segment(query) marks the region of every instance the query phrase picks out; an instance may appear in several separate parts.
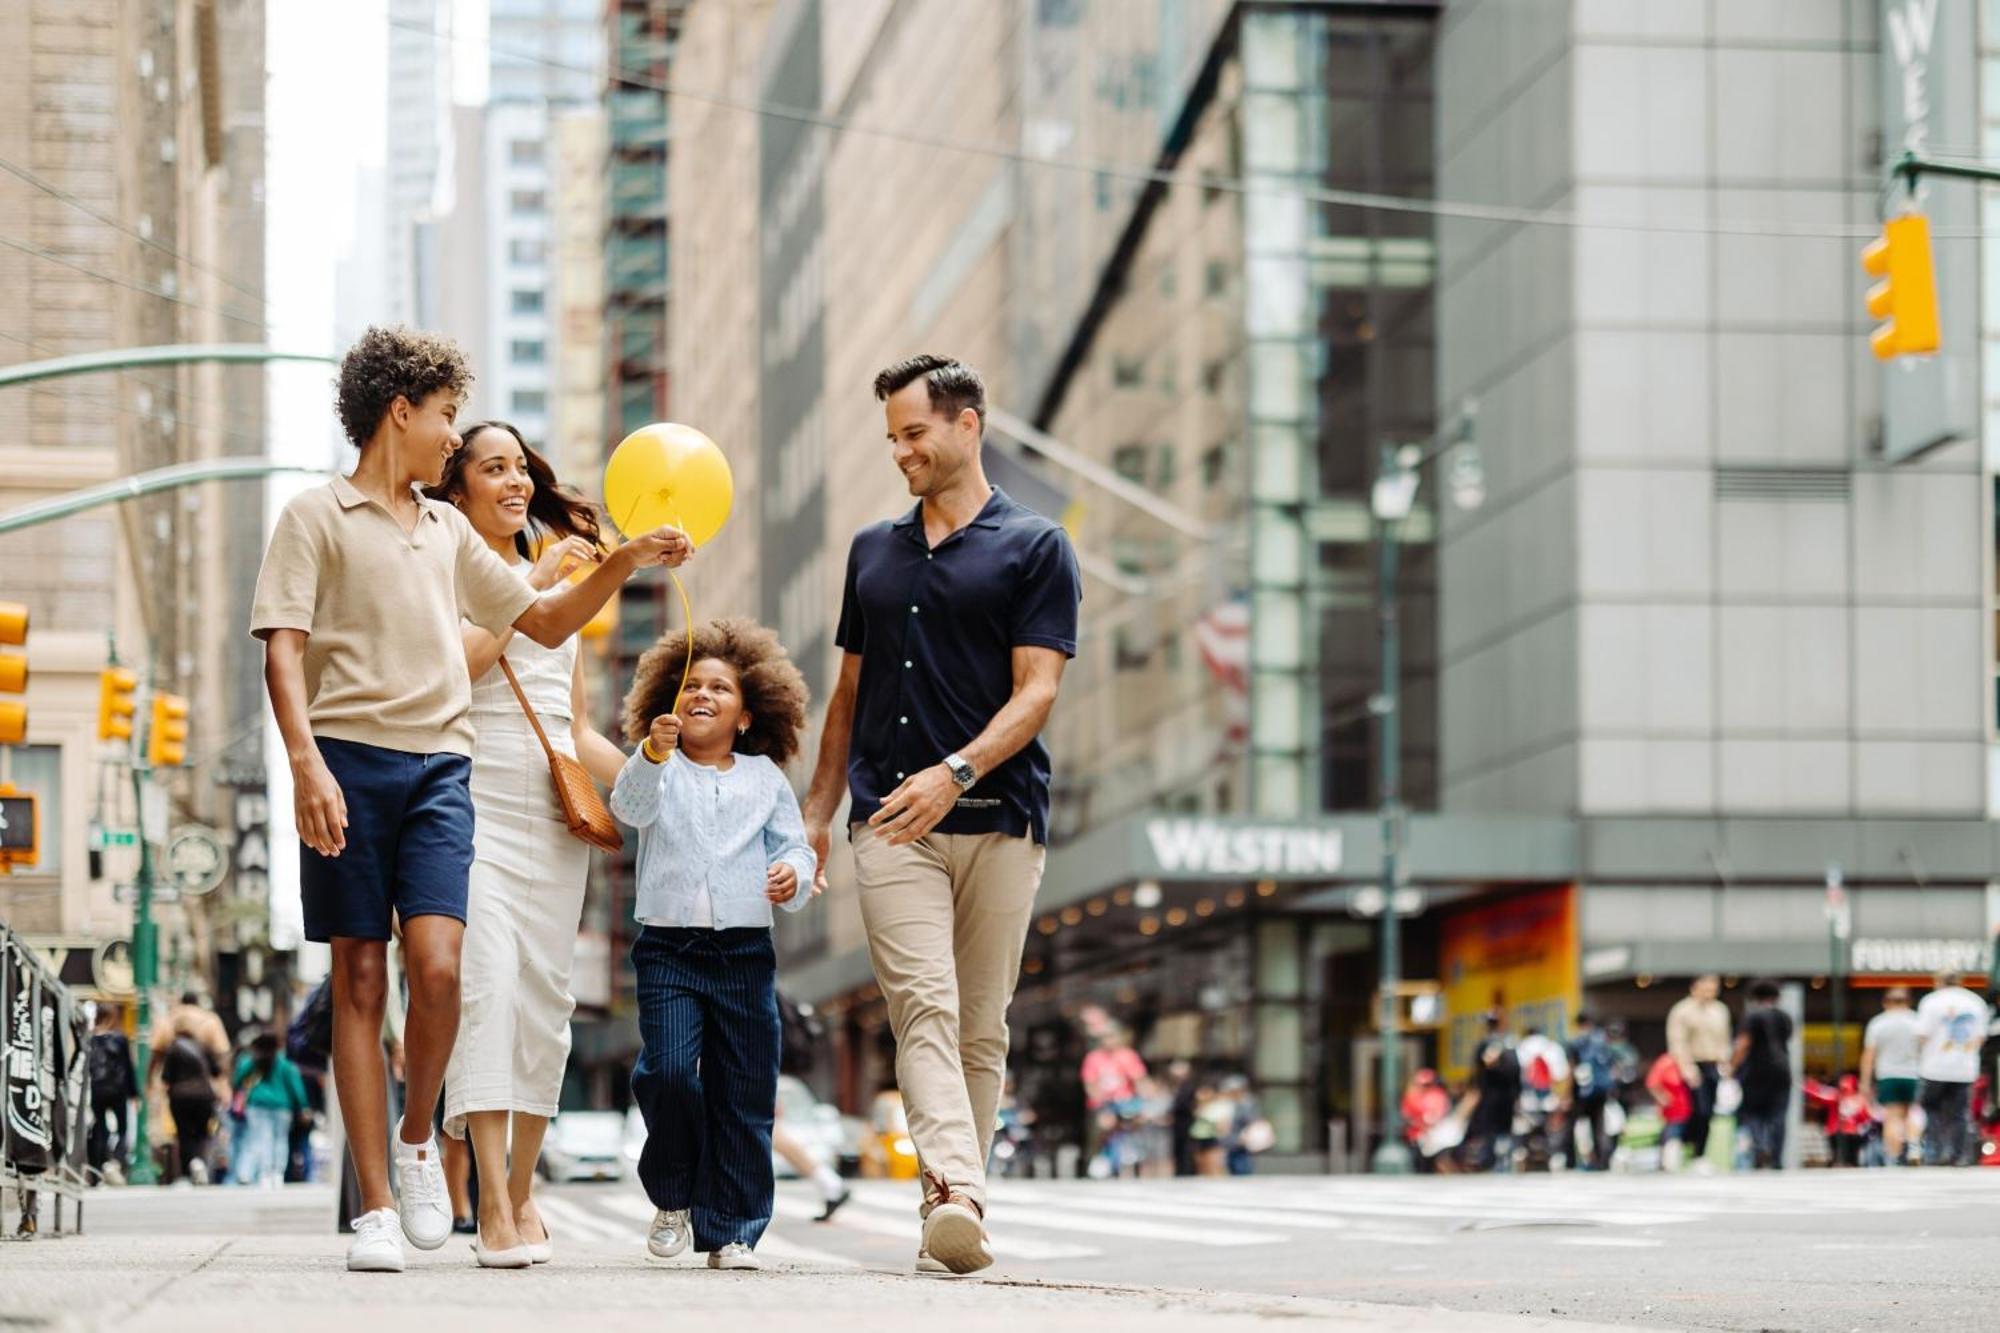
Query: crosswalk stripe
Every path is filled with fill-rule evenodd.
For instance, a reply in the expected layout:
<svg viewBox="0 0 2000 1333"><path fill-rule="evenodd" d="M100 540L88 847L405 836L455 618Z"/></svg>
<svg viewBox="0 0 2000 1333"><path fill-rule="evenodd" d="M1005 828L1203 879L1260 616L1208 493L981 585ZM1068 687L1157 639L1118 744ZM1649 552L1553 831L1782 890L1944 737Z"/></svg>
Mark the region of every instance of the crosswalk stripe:
<svg viewBox="0 0 2000 1333"><path fill-rule="evenodd" d="M1084 1195L1078 1191L1056 1196L1013 1190L1004 1195L1004 1204L1010 1208L1017 1203L1038 1207L1059 1201L1063 1206L1092 1212L1101 1211L1148 1216L1185 1218L1208 1221L1246 1223L1255 1226L1285 1226L1311 1230L1345 1230L1349 1221L1334 1214L1261 1208L1252 1206L1232 1207Z"/></svg>
<svg viewBox="0 0 2000 1333"><path fill-rule="evenodd" d="M913 1211L902 1220L880 1215L867 1207L864 1199L858 1198L826 1226L836 1229L858 1230L894 1237L907 1242L913 1255L920 1241L920 1225ZM1093 1257L1103 1252L1097 1248L1048 1242L1019 1236L1009 1230L995 1237L992 1244L996 1254L1006 1258L1025 1260L1059 1260ZM818 1217L818 1208L808 1201L780 1196L775 1205L777 1215L795 1220L812 1221Z"/></svg>
<svg viewBox="0 0 2000 1333"><path fill-rule="evenodd" d="M551 1239L570 1237L585 1241L633 1240L632 1231L569 1199L541 1193L534 1198L538 1208L546 1215L552 1215L559 1225L550 1229Z"/></svg>
<svg viewBox="0 0 2000 1333"><path fill-rule="evenodd" d="M1185 1227L1130 1220L1113 1215L1087 1214L1068 1211L1069 1200L1057 1208L1039 1200L1024 1200L1019 1208L1008 1206L1004 1197L993 1201L992 1219L1003 1232L1022 1227L1202 1245L1245 1246L1276 1243L1284 1238L1265 1231ZM866 1208L881 1207L872 1193L857 1195L854 1204Z"/></svg>
<svg viewBox="0 0 2000 1333"><path fill-rule="evenodd" d="M1607 1211L1601 1208L1592 1210L1564 1207L1553 1199L1548 1207L1525 1207L1514 1205L1431 1203L1396 1203L1316 1196L1278 1195L1271 1200L1280 1207L1351 1216L1455 1221L1473 1218L1527 1222L1559 1217L1566 1221L1584 1221L1623 1226L1649 1226L1695 1221L1706 1215L1706 1210L1672 1211Z"/></svg>
<svg viewBox="0 0 2000 1333"><path fill-rule="evenodd" d="M822 1266L857 1268L862 1266L859 1260L797 1244L768 1229L757 1248L758 1254L784 1261Z"/></svg>

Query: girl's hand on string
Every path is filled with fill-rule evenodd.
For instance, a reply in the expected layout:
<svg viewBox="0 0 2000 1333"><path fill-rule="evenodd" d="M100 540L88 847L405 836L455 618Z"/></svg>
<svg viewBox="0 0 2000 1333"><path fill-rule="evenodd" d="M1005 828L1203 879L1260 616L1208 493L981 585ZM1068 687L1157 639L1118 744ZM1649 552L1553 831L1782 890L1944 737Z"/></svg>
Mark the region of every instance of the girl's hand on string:
<svg viewBox="0 0 2000 1333"><path fill-rule="evenodd" d="M653 721L646 741L659 762L676 749L682 723L676 714L668 713L657 717Z"/></svg>

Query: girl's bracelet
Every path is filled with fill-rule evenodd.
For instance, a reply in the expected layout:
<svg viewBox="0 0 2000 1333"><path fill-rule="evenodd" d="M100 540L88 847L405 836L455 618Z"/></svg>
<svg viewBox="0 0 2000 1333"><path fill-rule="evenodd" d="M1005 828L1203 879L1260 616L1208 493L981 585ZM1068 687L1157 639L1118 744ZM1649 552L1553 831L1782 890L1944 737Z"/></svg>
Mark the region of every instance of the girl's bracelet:
<svg viewBox="0 0 2000 1333"><path fill-rule="evenodd" d="M656 752L649 735L642 740L641 752L648 761L655 764L661 764L665 762L666 756Z"/></svg>

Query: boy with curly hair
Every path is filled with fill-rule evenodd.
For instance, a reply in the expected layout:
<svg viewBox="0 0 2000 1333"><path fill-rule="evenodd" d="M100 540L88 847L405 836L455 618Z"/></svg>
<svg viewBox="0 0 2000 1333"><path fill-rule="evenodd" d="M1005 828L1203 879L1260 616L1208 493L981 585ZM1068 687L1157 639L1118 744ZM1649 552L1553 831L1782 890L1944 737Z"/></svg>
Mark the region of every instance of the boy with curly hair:
<svg viewBox="0 0 2000 1333"><path fill-rule="evenodd" d="M362 1197L346 1264L354 1271L402 1271L402 1236L426 1251L443 1245L454 1225L430 1124L460 1015L459 966L472 853L470 686L461 638L462 618L497 634L512 626L551 648L577 633L628 577L643 566L682 563L691 551L685 535L665 527L619 547L587 580L539 595L501 560L453 506L421 497L414 488L436 484L461 441L454 423L472 377L460 349L446 337L376 326L348 350L338 377L338 415L361 456L353 473L299 494L280 513L258 578L250 629L266 646L265 682L291 764L306 937L331 944L335 1082ZM387 988L386 949L393 918L400 918L408 993L405 1111L392 1156L399 1190L391 1192L386 1089L380 1043Z"/></svg>
<svg viewBox="0 0 2000 1333"><path fill-rule="evenodd" d="M754 1250L773 1212L771 1142L781 1043L771 908L799 911L811 897L816 860L806 841L798 800L781 767L797 752L807 704L806 684L772 631L745 620L725 619L665 638L643 657L625 707L625 735L639 745L613 788L613 814L639 830L635 915L642 928L633 948L643 1045L631 1084L649 1132L639 1163L640 1180L657 1210L648 1232L648 1252L667 1260L694 1246L715 1270L758 1269Z"/></svg>

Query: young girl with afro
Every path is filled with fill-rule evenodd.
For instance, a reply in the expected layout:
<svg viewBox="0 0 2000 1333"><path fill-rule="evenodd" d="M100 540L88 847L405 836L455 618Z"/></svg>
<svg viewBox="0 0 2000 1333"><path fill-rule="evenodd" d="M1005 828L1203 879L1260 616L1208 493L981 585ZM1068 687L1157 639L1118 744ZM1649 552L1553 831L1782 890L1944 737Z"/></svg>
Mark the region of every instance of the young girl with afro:
<svg viewBox="0 0 2000 1333"><path fill-rule="evenodd" d="M668 1260L694 1246L716 1270L758 1269L754 1250L773 1212L772 1132L781 1043L772 936L773 907L799 911L812 897L816 860L806 841L798 801L780 766L794 756L806 720L807 686L773 632L746 620L718 620L662 640L643 657L625 705L625 736L640 745L619 775L609 802L614 815L639 831L636 916L642 929L633 947L643 1047L631 1083L648 1130L638 1174L656 1210L646 1241L651 1255Z"/></svg>

